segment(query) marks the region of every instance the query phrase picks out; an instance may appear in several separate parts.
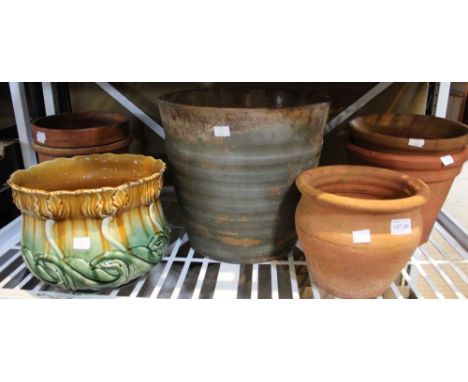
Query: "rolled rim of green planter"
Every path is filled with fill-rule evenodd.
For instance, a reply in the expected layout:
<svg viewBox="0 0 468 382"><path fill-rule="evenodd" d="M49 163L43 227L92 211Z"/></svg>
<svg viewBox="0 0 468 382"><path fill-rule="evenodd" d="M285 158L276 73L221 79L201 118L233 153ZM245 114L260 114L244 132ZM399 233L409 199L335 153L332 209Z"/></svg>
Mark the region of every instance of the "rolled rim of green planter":
<svg viewBox="0 0 468 382"><path fill-rule="evenodd" d="M444 152L448 153L457 152L463 149L468 143L468 126L462 123L442 118L431 116L412 114L382 113L356 117L349 122L351 129L351 134L359 144L363 144L376 150L383 149L402 153L415 154L433 153Z"/></svg>

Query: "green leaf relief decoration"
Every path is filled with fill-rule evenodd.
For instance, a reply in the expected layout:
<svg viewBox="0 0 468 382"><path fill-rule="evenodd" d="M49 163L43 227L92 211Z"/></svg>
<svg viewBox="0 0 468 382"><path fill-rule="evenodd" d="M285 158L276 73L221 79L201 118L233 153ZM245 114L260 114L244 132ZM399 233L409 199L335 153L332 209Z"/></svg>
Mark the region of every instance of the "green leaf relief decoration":
<svg viewBox="0 0 468 382"><path fill-rule="evenodd" d="M46 283L74 290L96 290L112 288L125 284L149 272L153 266L162 259L168 246L170 229L166 221L159 221L157 227L161 229L153 235L146 246L139 246L128 249L109 234L109 223L112 218L104 218L101 227L102 236L110 243L112 249L88 261L77 256L65 256L58 247L51 232L54 222L50 220L46 222L46 237L52 249L51 253L34 253L32 249L23 244L21 250L26 263L31 272Z"/></svg>

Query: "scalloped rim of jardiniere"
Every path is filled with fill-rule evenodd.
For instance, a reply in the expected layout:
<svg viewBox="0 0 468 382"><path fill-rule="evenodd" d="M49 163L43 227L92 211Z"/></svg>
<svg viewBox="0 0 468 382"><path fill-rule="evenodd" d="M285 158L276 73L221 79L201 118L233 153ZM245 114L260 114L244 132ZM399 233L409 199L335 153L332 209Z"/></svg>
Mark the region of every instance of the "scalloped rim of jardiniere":
<svg viewBox="0 0 468 382"><path fill-rule="evenodd" d="M264 88L247 88L243 87L239 88L217 87L211 87L207 88L199 88L172 92L159 97L159 104L164 103L191 108L213 110L222 110L231 111L237 110L274 111L276 110L281 111L311 106L311 105L326 104L330 105L331 101L329 97L317 94L316 92L304 90ZM262 106L258 107L254 106L226 106L204 105L199 105L187 102L182 102L176 99L189 94L200 93L207 93L209 92L262 92L281 93L287 93L299 95L307 98L308 102L300 102L296 104L288 106Z"/></svg>
<svg viewBox="0 0 468 382"><path fill-rule="evenodd" d="M296 180L296 184L301 193L307 196L316 198L319 202L339 208L356 211L380 213L388 213L405 211L420 207L429 201L430 197L430 189L423 181L395 171L381 168L365 166L336 165L334 166L324 166L307 170L301 173ZM346 176L355 175L359 177L365 176L367 180L373 180L376 185L378 179L390 180L410 188L413 194L408 197L381 200L377 199L367 199L336 195L337 194L321 191L318 187L328 178L340 176Z"/></svg>
<svg viewBox="0 0 468 382"><path fill-rule="evenodd" d="M35 194L45 196L53 195L54 196L60 196L64 195L68 196L101 193L111 191L116 191L137 186L147 182L150 182L162 175L166 169L166 163L160 159L156 159L150 156L135 154L123 154L105 153L103 154L80 155L69 158L58 158L31 166L29 168L15 171L9 178L7 182L10 187L15 191L30 194ZM77 161L89 159L100 159L104 160L108 158L126 160L136 159L152 161L155 164L160 165L160 170L137 180L125 182L116 186L107 186L92 188L81 188L74 190L62 190L48 191L43 189L21 186L15 183L15 179L19 176L27 175L28 173L56 165L56 163Z"/></svg>
<svg viewBox="0 0 468 382"><path fill-rule="evenodd" d="M352 133L355 137L375 146L390 149L401 151L430 152L440 152L454 150L462 150L468 141L468 125L458 122L433 116L405 113L394 113L389 112L385 113L378 113L360 116L352 119L349 123ZM452 131L457 134L448 138L441 137L437 138L427 138L417 134L411 137L399 137L394 135L384 134L375 130L380 125L379 120L386 118L401 119L405 118L431 121L440 124L451 126ZM424 146L420 147L408 146L409 138L424 139ZM375 119L376 123L372 124L366 121Z"/></svg>

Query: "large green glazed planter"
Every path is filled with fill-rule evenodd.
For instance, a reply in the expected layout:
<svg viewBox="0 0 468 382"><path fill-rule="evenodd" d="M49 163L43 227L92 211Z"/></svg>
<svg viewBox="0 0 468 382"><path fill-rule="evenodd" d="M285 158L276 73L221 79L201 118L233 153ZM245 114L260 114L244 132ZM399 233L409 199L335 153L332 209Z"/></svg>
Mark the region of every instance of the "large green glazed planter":
<svg viewBox="0 0 468 382"><path fill-rule="evenodd" d="M169 227L162 210L159 197L163 182L162 175L166 167L164 162L147 156L126 154L101 154L58 159L15 172L8 181L13 191L13 201L23 214L22 242L21 247L23 257L30 271L41 280L52 285L75 290L98 290L121 286L147 273L164 255L169 241Z"/></svg>

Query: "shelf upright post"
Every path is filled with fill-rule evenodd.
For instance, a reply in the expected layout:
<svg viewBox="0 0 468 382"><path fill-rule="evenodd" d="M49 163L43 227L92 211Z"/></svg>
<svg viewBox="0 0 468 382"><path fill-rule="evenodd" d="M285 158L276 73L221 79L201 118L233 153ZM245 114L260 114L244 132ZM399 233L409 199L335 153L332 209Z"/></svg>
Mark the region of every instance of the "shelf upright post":
<svg viewBox="0 0 468 382"><path fill-rule="evenodd" d="M437 100L435 114L436 118L437 117L445 118L447 114L447 110L450 93L451 83L449 82L440 82L439 85Z"/></svg>
<svg viewBox="0 0 468 382"><path fill-rule="evenodd" d="M26 168L37 163L36 153L32 148L32 135L30 127L30 118L27 100L25 91L24 84L20 82L10 82L9 85L18 134L23 161Z"/></svg>
<svg viewBox="0 0 468 382"><path fill-rule="evenodd" d="M56 113L56 107L54 90L51 82L43 82L42 85L42 89L43 93L46 116L55 115Z"/></svg>

